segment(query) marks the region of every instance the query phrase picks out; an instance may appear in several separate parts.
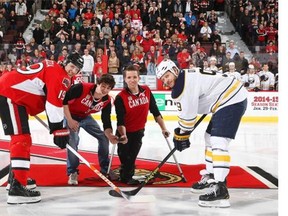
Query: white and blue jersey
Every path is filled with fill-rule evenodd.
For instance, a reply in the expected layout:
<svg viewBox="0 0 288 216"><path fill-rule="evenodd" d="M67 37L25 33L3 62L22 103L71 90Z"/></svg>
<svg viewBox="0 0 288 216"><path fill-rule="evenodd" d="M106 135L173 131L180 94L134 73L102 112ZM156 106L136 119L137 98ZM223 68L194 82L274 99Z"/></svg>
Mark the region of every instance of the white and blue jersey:
<svg viewBox="0 0 288 216"><path fill-rule="evenodd" d="M205 114L214 113L227 106L238 103L245 100L247 97L247 90L243 87L242 83L234 78L225 76L221 74L213 72L200 72L200 67L195 69L186 69L181 71L172 90L172 99L176 102L178 109L179 126L182 130L187 131L192 131L196 122L197 114Z"/></svg>

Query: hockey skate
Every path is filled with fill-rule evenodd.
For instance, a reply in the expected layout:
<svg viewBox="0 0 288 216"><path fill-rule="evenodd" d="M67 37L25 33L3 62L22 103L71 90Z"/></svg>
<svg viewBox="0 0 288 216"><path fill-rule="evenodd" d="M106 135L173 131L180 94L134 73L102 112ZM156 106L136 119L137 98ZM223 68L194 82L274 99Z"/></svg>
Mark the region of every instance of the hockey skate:
<svg viewBox="0 0 288 216"><path fill-rule="evenodd" d="M28 178L27 181L27 185L25 187L29 190L31 190L36 189L37 185L36 186L36 181L34 179L30 178ZM10 182L9 181L6 187L6 190L9 191L11 184L10 186Z"/></svg>
<svg viewBox="0 0 288 216"><path fill-rule="evenodd" d="M191 190L192 193L203 193L207 192L207 189L209 189L211 185L214 181L214 175L209 173L205 170L200 170L201 180L193 184Z"/></svg>
<svg viewBox="0 0 288 216"><path fill-rule="evenodd" d="M224 182L220 182L216 183L216 182L212 184L211 184L209 192L203 195L200 195L198 205L204 207L216 207L223 208L230 207L229 197L230 199L230 197L226 186Z"/></svg>
<svg viewBox="0 0 288 216"><path fill-rule="evenodd" d="M41 195L39 191L33 191L28 189L24 186L19 183L16 179L13 179L11 183L10 190L9 188L7 203L10 204L21 204L36 203L41 201Z"/></svg>

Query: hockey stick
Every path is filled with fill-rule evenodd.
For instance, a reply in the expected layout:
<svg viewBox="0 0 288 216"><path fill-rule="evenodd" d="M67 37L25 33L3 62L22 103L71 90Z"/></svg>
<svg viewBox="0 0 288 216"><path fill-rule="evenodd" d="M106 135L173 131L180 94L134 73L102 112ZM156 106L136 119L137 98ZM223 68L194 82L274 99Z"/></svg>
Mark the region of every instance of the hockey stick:
<svg viewBox="0 0 288 216"><path fill-rule="evenodd" d="M9 174L10 164L8 165L2 169L0 171L0 186L6 182L7 180L5 177Z"/></svg>
<svg viewBox="0 0 288 216"><path fill-rule="evenodd" d="M111 151L111 153L108 167L106 176L111 180L113 180L111 181L117 180L119 179L119 175L118 175L112 171L111 172L111 168L113 160L114 154L115 154L116 144L113 144Z"/></svg>
<svg viewBox="0 0 288 216"><path fill-rule="evenodd" d="M153 178L154 176L158 171L164 164L174 153L177 150L175 146L170 152L162 161L156 168L156 169L151 172L146 178L145 181L142 182L139 187L133 190L129 191L122 191L125 195L132 196L136 195L149 181L149 180ZM195 129L202 121L206 116L208 114L203 114L200 118L196 123L191 133L192 133ZM111 196L116 197L121 197L119 193L118 192L114 190L110 190L109 193Z"/></svg>
<svg viewBox="0 0 288 216"><path fill-rule="evenodd" d="M113 145L111 150L111 154L110 158L107 172L107 176L109 176L109 173L111 169L113 159L115 151L116 145Z"/></svg>
<svg viewBox="0 0 288 216"><path fill-rule="evenodd" d="M187 182L187 181L181 168L179 164L175 155L174 153L173 156L173 157L177 167L180 173L182 180L182 182ZM172 148L169 141L167 137L165 137L165 139L170 150L171 152Z"/></svg>
<svg viewBox="0 0 288 216"><path fill-rule="evenodd" d="M124 194L123 192L106 177L91 164L76 151L68 144L66 144L66 148L68 149L84 163L93 171L101 178L110 186L112 187L115 192L119 193L119 195L127 200L131 199L130 198L129 195ZM47 124L40 118L36 115L34 116L46 129L50 130Z"/></svg>

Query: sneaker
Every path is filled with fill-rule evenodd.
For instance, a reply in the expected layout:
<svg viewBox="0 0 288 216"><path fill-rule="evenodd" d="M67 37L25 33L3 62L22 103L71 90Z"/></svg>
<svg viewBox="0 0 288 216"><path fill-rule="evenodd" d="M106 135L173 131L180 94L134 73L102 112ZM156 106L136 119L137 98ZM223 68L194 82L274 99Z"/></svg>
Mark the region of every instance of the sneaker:
<svg viewBox="0 0 288 216"><path fill-rule="evenodd" d="M119 179L119 175L118 175L112 170L110 170L108 176L109 179L113 181L118 180Z"/></svg>
<svg viewBox="0 0 288 216"><path fill-rule="evenodd" d="M209 189L211 185L214 181L214 175L209 173L205 170L201 170L200 173L202 177L201 176L201 180L193 184L191 190L192 193L205 193L207 189Z"/></svg>
<svg viewBox="0 0 288 216"><path fill-rule="evenodd" d="M36 186L36 181L34 179L30 178L28 178L27 181L27 185L25 187L30 190L36 189L37 185ZM10 183L8 183L6 187L6 190L9 191L10 187Z"/></svg>
<svg viewBox="0 0 288 216"><path fill-rule="evenodd" d="M69 177L68 184L71 185L78 185L78 174L79 173L75 172L69 175Z"/></svg>
<svg viewBox="0 0 288 216"><path fill-rule="evenodd" d="M210 192L207 193L199 196L199 200L198 205L204 207L218 207L223 208L230 207L230 205L229 198L230 198L225 182L220 182L216 183L216 181L210 188Z"/></svg>
<svg viewBox="0 0 288 216"><path fill-rule="evenodd" d="M21 204L36 203L41 201L41 195L39 191L33 191L28 189L24 186L19 183L16 179L13 179L9 190L8 195L7 203L10 204Z"/></svg>

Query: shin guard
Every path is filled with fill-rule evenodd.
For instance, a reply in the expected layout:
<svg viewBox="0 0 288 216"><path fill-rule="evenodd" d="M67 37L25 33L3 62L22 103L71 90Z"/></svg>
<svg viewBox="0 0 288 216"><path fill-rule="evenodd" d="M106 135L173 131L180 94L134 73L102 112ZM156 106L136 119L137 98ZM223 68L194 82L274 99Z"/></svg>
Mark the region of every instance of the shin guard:
<svg viewBox="0 0 288 216"><path fill-rule="evenodd" d="M210 139L212 147L212 156L213 166L214 180L224 182L230 170L230 157L228 149L228 145L231 140L232 139L222 137L218 137L212 136Z"/></svg>
<svg viewBox="0 0 288 216"><path fill-rule="evenodd" d="M15 179L17 179L22 185L26 186L27 182L28 174L30 167L30 148L32 144L32 140L30 134L22 134L20 135L11 135L10 148L11 169Z"/></svg>

